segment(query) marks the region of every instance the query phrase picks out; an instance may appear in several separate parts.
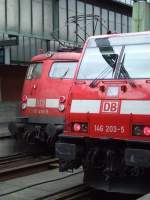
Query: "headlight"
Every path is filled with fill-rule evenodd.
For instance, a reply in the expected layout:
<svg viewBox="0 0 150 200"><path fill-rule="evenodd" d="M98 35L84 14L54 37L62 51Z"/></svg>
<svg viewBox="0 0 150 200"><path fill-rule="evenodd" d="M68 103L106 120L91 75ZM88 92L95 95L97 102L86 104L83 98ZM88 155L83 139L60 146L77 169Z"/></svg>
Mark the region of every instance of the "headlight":
<svg viewBox="0 0 150 200"><path fill-rule="evenodd" d="M82 123L78 122L73 122L72 125L72 130L75 132L88 132L88 123L80 122Z"/></svg>
<svg viewBox="0 0 150 200"><path fill-rule="evenodd" d="M150 136L150 125L133 125L132 130L132 135L135 136Z"/></svg>

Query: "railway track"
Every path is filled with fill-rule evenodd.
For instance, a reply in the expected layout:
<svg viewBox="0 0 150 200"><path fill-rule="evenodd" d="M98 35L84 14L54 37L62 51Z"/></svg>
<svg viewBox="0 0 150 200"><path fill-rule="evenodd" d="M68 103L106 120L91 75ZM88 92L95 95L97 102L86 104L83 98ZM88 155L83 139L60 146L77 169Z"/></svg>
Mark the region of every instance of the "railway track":
<svg viewBox="0 0 150 200"><path fill-rule="evenodd" d="M30 153L16 153L11 155L5 156L0 157L0 165L2 165L8 163L14 162L20 159L23 159L28 156L33 155Z"/></svg>
<svg viewBox="0 0 150 200"><path fill-rule="evenodd" d="M19 194L23 197L24 194L28 194L32 190L33 193L38 191L40 189L41 193L39 193L39 197L33 198L33 200L98 200L100 199L96 196L101 197L101 200L105 200L106 199L110 200L115 199L124 200L128 199L129 200L133 200L138 199L127 195L123 196L120 193L119 195L113 194L107 194L106 192L102 192L100 191L95 193L94 189L88 187L82 184L82 182L76 186L72 187L68 183L68 188L64 189L60 188L62 183L62 186L71 181L73 184L73 180L77 180L77 178L72 179L68 179L71 177L75 177L76 176L82 178L78 175L84 172L81 171L71 174L58 177L58 173L55 177L55 173L51 172L47 172L52 174L53 175L49 177L51 178L47 178L47 176L43 179L37 179L37 181L23 185L19 186L18 185L16 189L11 189L8 191L4 192L0 194L0 199L11 199L13 193L14 198L12 199L16 199L16 198ZM49 159L52 161L48 162L49 163L54 164L57 162L55 158L53 159ZM46 187L47 188L49 188L49 192L45 192L47 193L47 195L43 194L42 196L42 194L43 189L47 191ZM51 188L57 188L58 186L58 188L55 193ZM47 162L46 162L40 164L44 164L46 163L46 167L47 169ZM32 167L28 166L31 171L33 166ZM57 171L57 169L55 169L51 171ZM10 174L8 174L9 178L10 180ZM15 173L14 172L16 178L16 171ZM60 184L61 180L63 182ZM29 180L31 179L27 179L25 180ZM25 175L27 175L26 172ZM11 183L13 186L12 182Z"/></svg>
<svg viewBox="0 0 150 200"><path fill-rule="evenodd" d="M17 154L12 156L2 157L0 159L0 181L8 180L14 178L16 178L22 176L28 175L46 170L51 167L57 167L56 162L57 164L58 159L54 158L50 158L50 156L43 156L35 157L31 154ZM51 165L55 163L55 166L53 165L54 166Z"/></svg>
<svg viewBox="0 0 150 200"><path fill-rule="evenodd" d="M117 193L109 193L102 191L97 191L92 188L89 187L85 185L82 184L75 187L66 189L66 190L61 191L54 194L48 195L42 198L33 199L36 200L101 200L111 200L115 199L124 200L135 200L139 198L139 195L132 195Z"/></svg>
<svg viewBox="0 0 150 200"><path fill-rule="evenodd" d="M40 195L36 195L35 194L36 198L34 198L34 194L32 199L35 200L46 200L51 199L56 200L56 199L60 200L61 199L67 200L76 199L76 200L83 199L81 200L87 199L88 196L93 189L91 189L85 186L81 183L79 184L75 184L77 186L72 186L72 188L69 184L68 187L63 187L63 185L67 183L67 181L71 181L76 180L77 176L78 178L81 176L78 176L84 172L80 171L72 174L60 175L59 177L57 173L56 177L50 175L51 178L49 179L44 180L44 179L40 181L37 179L38 181L36 182L33 181L31 184L26 184L23 186L17 186L17 188L15 189L11 189L1 192L0 193L0 199L4 200L10 199L16 200L16 198L19 194L21 198L22 197L26 194L29 194L32 190L32 193L36 192L39 190L42 192L38 194ZM49 189L49 192L43 193L43 190L47 185ZM58 187L58 189L54 189L54 191L50 188L52 187L53 188ZM52 175L55 170L56 173L56 170L55 168L53 172L52 171ZM61 185L60 182L62 182L62 188L60 185ZM75 185L74 184L70 184L73 185ZM64 188L66 189L61 189Z"/></svg>
<svg viewBox="0 0 150 200"><path fill-rule="evenodd" d="M69 188L67 189L56 193L54 194L49 195L41 198L35 199L38 200L79 200L83 199L82 200L86 199L86 200L90 199L89 197L91 193L93 190L93 189L82 184L71 188Z"/></svg>
<svg viewBox="0 0 150 200"><path fill-rule="evenodd" d="M0 140L2 140L11 139L11 135L0 135Z"/></svg>
<svg viewBox="0 0 150 200"><path fill-rule="evenodd" d="M9 180L13 178L19 177L23 177L25 176L47 170L49 165L53 170L53 168L58 166L57 161L58 163L58 159L54 158L50 158L49 156L43 156L35 157L30 153L19 153L5 157L0 157L0 181ZM37 200L98 200L96 197L92 198L93 189L90 188L84 185L78 185L78 186L66 189L65 190L36 199ZM127 198L124 196L120 196L116 198L112 198L113 195L104 194L100 193L101 194L97 195L102 197L102 200L106 199L110 200L115 199L123 200L128 199L134 200L137 198L132 198L128 196ZM18 192L24 190L29 187L29 188L33 187L37 185L43 184L45 183L36 183L32 186L30 186L30 185L25 188L21 188Z"/></svg>

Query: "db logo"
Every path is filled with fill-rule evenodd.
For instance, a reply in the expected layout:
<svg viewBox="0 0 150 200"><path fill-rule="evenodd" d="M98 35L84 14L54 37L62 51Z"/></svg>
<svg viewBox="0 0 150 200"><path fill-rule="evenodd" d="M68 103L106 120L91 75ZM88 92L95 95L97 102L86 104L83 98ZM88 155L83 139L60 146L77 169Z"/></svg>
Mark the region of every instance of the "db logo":
<svg viewBox="0 0 150 200"><path fill-rule="evenodd" d="M118 101L103 101L102 104L102 112L105 113L118 113L120 108L120 102Z"/></svg>

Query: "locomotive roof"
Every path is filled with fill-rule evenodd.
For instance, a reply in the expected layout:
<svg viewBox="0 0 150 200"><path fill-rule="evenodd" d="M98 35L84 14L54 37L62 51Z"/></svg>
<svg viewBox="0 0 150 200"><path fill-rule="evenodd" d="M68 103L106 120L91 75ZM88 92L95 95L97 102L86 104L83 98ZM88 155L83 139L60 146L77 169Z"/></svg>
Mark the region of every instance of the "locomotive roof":
<svg viewBox="0 0 150 200"><path fill-rule="evenodd" d="M92 36L87 39L86 44L87 47L104 47L116 45L124 45L141 44L145 44L150 43L150 31L146 31L148 32L140 32L128 33L116 34L118 33L104 35Z"/></svg>
<svg viewBox="0 0 150 200"><path fill-rule="evenodd" d="M36 61L49 60L49 59L52 60L76 60L78 61L80 57L81 53L73 52L57 52L59 53L55 53L51 55L50 55L46 53L45 54L41 54L37 55L32 58L32 61Z"/></svg>
<svg viewBox="0 0 150 200"><path fill-rule="evenodd" d="M94 38L94 39L97 38L108 38L122 36L131 36L146 35L150 35L150 31L146 31L144 32L139 32L125 33L115 33L103 35L90 36L88 39L88 40Z"/></svg>

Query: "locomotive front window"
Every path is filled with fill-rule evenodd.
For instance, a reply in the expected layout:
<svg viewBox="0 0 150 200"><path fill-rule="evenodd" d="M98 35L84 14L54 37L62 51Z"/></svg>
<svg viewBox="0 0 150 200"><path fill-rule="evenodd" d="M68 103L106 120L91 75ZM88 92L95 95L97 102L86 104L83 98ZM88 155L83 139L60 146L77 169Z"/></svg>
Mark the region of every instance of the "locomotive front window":
<svg viewBox="0 0 150 200"><path fill-rule="evenodd" d="M77 62L55 62L55 64L54 62L50 71L49 76L50 77L57 78L72 79L74 77L75 71L77 64Z"/></svg>
<svg viewBox="0 0 150 200"><path fill-rule="evenodd" d="M31 63L33 64L29 64L31 65L29 66L27 74L26 79L31 79L29 80L33 79L40 78L42 71L42 63Z"/></svg>
<svg viewBox="0 0 150 200"><path fill-rule="evenodd" d="M116 78L115 74L118 73L116 70L120 58L120 68L118 78L119 79L127 79L150 78L150 44L142 43L138 42L137 38L136 40L136 44L131 44L135 41L133 40L129 42L128 44L126 39L126 45L124 42L123 44L115 43L115 45L110 44L112 43L109 39L105 38L105 40L99 41L102 39L98 38L94 43L89 40L90 46L89 44L85 50L78 74L77 80L78 79L86 79L86 80L90 79L92 80L96 78L97 79L112 79ZM117 41L116 36L115 41L116 42Z"/></svg>

